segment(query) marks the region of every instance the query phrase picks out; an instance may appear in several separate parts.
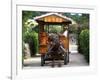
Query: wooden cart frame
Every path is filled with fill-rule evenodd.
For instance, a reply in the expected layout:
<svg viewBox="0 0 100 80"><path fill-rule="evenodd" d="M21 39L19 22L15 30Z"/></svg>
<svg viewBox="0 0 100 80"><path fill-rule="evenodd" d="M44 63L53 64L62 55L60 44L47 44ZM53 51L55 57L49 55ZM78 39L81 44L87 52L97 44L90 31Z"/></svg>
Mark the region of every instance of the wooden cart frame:
<svg viewBox="0 0 100 80"><path fill-rule="evenodd" d="M39 52L41 55L41 66L44 66L45 62L46 61L45 56L47 52L47 46L48 46L46 42L44 42L49 40L48 39L48 38L46 34L42 34L42 35L41 37L41 33L46 32L44 30L44 26L45 24L48 28L48 34L49 32L49 25L63 25L62 28L63 26L63 31L67 25L67 32L69 29L69 24L73 23L72 22L71 18L69 18L57 13L48 13L40 16L35 17L34 20L36 20L38 22L39 28ZM66 40L67 40L67 44L65 45L64 43L65 47L67 45L66 49L67 47L66 51L67 49L67 51L65 55L64 56L64 64L66 65L69 61L69 33L65 34L67 35ZM64 38L61 40L64 41ZM46 40L44 41L41 40Z"/></svg>

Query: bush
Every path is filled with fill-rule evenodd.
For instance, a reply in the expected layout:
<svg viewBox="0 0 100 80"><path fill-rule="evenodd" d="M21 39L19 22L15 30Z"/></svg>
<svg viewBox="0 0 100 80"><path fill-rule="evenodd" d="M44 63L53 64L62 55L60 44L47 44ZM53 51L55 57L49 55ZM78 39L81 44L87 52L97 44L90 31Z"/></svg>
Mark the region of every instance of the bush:
<svg viewBox="0 0 100 80"><path fill-rule="evenodd" d="M23 39L25 43L29 43L30 50L31 52L31 56L34 56L38 51L38 33L37 33L34 31L30 32L25 32L23 36Z"/></svg>
<svg viewBox="0 0 100 80"><path fill-rule="evenodd" d="M80 51L85 57L88 63L89 63L89 30L87 29L83 30L82 30L79 36L79 45Z"/></svg>

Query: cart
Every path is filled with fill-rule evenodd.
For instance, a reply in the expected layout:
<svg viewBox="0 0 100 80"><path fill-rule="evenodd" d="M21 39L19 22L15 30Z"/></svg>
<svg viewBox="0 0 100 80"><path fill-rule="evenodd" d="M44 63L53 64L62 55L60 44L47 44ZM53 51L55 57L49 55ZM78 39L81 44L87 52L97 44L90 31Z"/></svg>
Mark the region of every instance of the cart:
<svg viewBox="0 0 100 80"><path fill-rule="evenodd" d="M67 29L67 32L69 28L69 24L73 23L72 22L71 19L60 14L56 13L48 13L46 14L39 16L35 17L34 19L38 22L39 26L39 52L41 55L41 66L44 66L45 62L49 60L55 60L53 59L58 60L64 60L64 65L66 65L69 61L69 36L68 32L66 35L68 36L64 36L62 33L58 34L59 39L59 43L58 43L54 46L58 46L56 45L59 44L58 47L59 48L61 48L61 50L57 50L60 52L61 52L59 56L58 53L58 52L55 53L54 50L52 50L50 51L51 46L53 42L50 41L50 36L49 32L50 34L49 30L50 31L49 29L50 25L61 25L64 33L65 29ZM52 54L56 54L55 55L56 56L52 55ZM54 56L55 58L52 57ZM46 32L45 30L46 28Z"/></svg>

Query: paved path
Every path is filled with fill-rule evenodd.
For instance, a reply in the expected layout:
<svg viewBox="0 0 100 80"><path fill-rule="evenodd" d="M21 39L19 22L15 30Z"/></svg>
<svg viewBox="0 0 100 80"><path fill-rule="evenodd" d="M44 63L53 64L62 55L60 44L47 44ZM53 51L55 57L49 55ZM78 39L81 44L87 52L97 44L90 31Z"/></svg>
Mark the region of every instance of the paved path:
<svg viewBox="0 0 100 80"><path fill-rule="evenodd" d="M67 67L80 66L88 66L88 65L85 60L83 55L82 55L78 53L73 53L69 55L70 59L70 62L66 65L64 65L63 60L61 61L62 67ZM33 58L32 58L24 60L24 63L25 67L23 68L40 68L41 66L40 67L41 61L40 57L35 57ZM51 67L51 62L49 61L50 62L47 61L44 67L41 68L46 68ZM57 62L56 63L57 65Z"/></svg>
<svg viewBox="0 0 100 80"><path fill-rule="evenodd" d="M62 67L67 67L80 66L88 66L88 64L85 60L83 55L78 53L77 46L78 45L69 45L70 49L68 50L71 52L69 56L69 63L66 65L64 65L64 60L61 61L62 65ZM31 58L24 60L25 69L26 68L41 68L41 67L40 64L41 66L41 58L39 57L33 57L35 58ZM42 68L46 68L47 66L47 68L50 67L51 67L51 61L47 62L46 60L46 63L44 67L43 66ZM57 65L57 62L56 63Z"/></svg>

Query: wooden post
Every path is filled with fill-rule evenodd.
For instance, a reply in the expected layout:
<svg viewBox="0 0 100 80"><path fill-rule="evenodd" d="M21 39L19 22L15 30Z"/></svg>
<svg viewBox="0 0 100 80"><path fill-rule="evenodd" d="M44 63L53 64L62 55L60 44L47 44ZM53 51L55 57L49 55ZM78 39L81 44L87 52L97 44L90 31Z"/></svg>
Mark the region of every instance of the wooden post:
<svg viewBox="0 0 100 80"><path fill-rule="evenodd" d="M38 21L39 25L40 32L44 32L44 22L40 21Z"/></svg>
<svg viewBox="0 0 100 80"><path fill-rule="evenodd" d="M69 23L68 25L68 31L67 35L68 39L68 63L69 61L69 52L70 54L69 49Z"/></svg>
<svg viewBox="0 0 100 80"><path fill-rule="evenodd" d="M40 49L40 33L44 31L44 23L40 21L37 21L39 25L38 29L39 27L38 37L39 41L38 39L39 42L38 49Z"/></svg>
<svg viewBox="0 0 100 80"><path fill-rule="evenodd" d="M48 23L48 34L49 32L49 27L50 25Z"/></svg>

